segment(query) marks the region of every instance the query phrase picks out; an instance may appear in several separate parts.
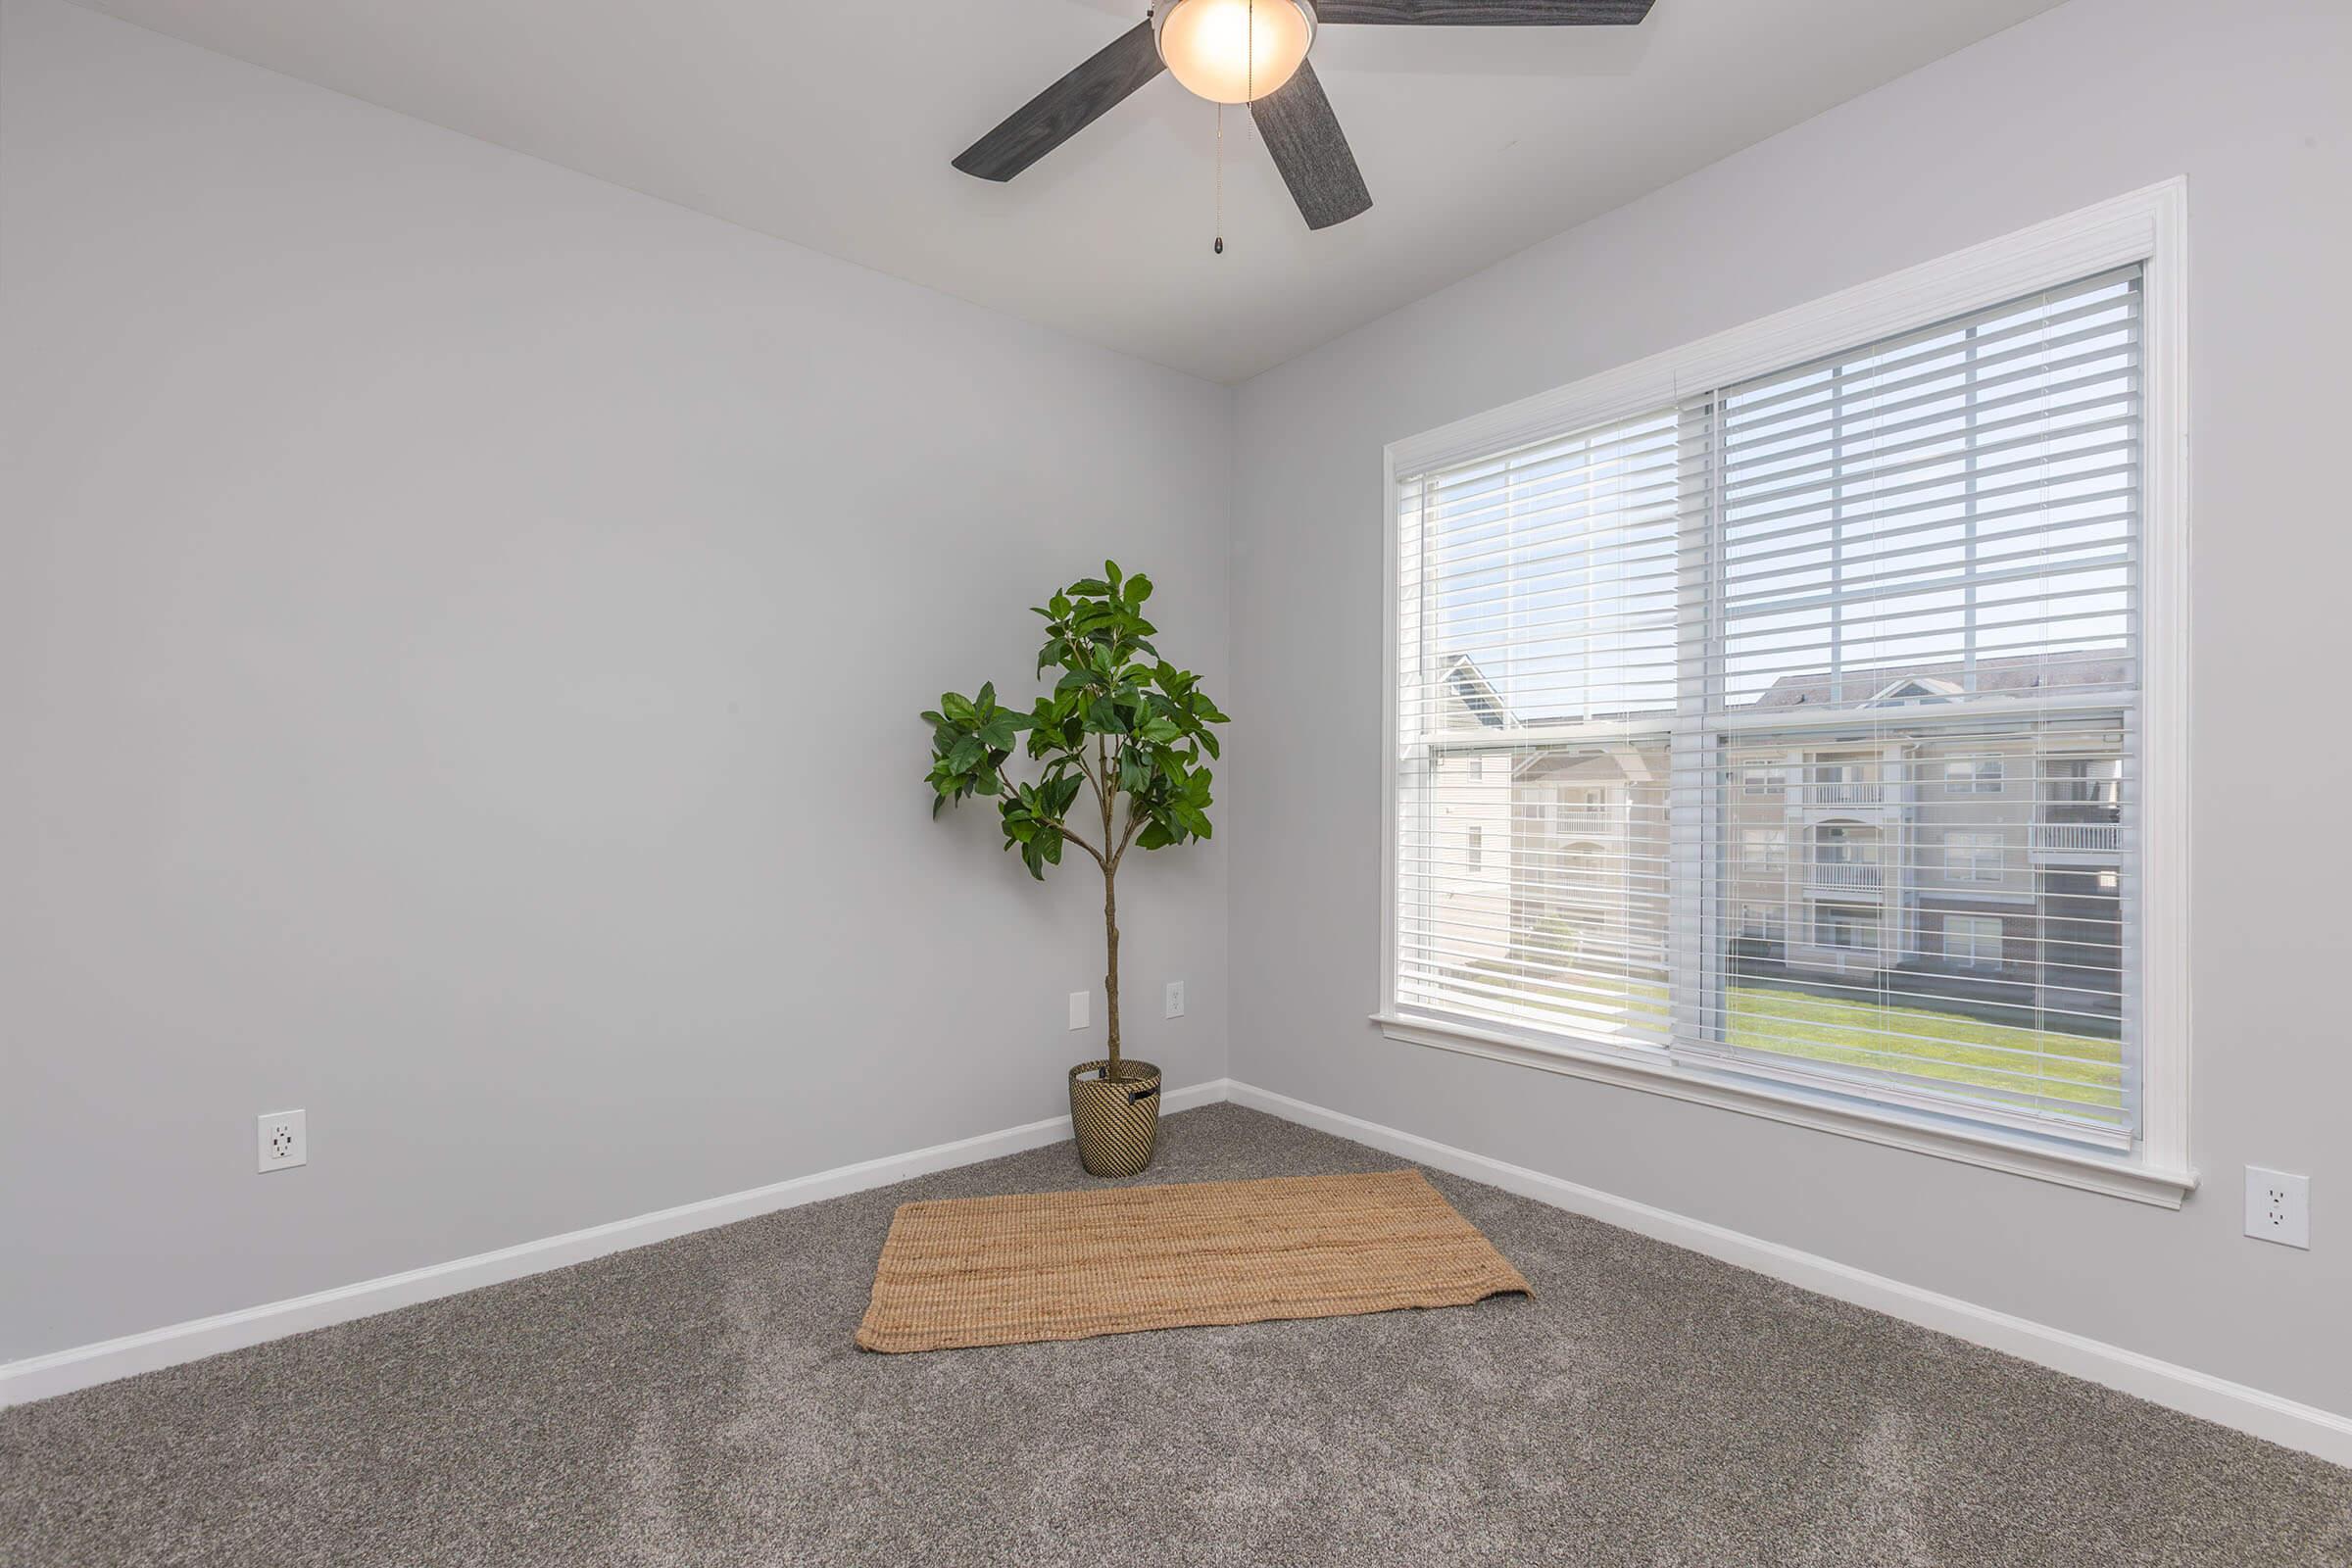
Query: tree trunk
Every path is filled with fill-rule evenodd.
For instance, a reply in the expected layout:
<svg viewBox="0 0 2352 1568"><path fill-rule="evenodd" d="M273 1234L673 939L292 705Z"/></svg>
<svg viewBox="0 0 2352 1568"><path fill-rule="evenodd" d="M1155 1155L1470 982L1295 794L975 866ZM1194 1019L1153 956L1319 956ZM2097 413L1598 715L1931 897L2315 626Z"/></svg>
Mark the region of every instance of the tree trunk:
<svg viewBox="0 0 2352 1568"><path fill-rule="evenodd" d="M1114 873L1106 870L1104 908L1107 961L1105 985L1108 1041L1106 1078L1117 1078L1121 1059L1121 1046L1119 1001L1119 933L1116 921L1114 880Z"/></svg>

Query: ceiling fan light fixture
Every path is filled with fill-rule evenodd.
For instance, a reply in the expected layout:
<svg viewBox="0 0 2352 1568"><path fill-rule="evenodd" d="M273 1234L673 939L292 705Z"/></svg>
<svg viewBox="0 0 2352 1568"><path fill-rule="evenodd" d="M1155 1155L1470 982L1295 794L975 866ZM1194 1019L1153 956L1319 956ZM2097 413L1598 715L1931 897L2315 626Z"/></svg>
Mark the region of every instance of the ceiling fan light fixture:
<svg viewBox="0 0 2352 1568"><path fill-rule="evenodd" d="M1316 16L1309 0L1164 0L1153 16L1154 36L1161 59L1181 85L1199 96L1220 104L1240 104L1266 97L1290 81L1307 56L1316 28Z"/></svg>

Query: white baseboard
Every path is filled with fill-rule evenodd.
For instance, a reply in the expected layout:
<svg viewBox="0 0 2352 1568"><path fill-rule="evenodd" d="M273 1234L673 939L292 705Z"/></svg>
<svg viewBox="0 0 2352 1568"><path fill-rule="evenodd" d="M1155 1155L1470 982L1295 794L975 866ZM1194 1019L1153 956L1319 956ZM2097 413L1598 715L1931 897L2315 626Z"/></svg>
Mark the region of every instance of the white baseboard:
<svg viewBox="0 0 2352 1568"><path fill-rule="evenodd" d="M38 1399L574 1263L716 1226L1045 1146L1070 1137L1066 1114L895 1155L821 1171L782 1182L299 1297L0 1364L0 1408ZM1170 1113L1225 1100L1225 1079L1163 1092L1162 1110Z"/></svg>
<svg viewBox="0 0 2352 1568"><path fill-rule="evenodd" d="M1170 1113L1225 1100L1699 1252L2343 1464L2352 1466L2352 1418L1728 1229L1229 1079L1166 1092L1162 1107ZM1067 1118L1055 1117L384 1277L0 1365L0 1406L37 1399L581 1261L688 1233L1052 1144L1067 1136Z"/></svg>
<svg viewBox="0 0 2352 1568"><path fill-rule="evenodd" d="M2352 1467L2352 1418L1784 1246L1231 1080L1226 1097L1237 1103L1701 1253L2277 1443Z"/></svg>

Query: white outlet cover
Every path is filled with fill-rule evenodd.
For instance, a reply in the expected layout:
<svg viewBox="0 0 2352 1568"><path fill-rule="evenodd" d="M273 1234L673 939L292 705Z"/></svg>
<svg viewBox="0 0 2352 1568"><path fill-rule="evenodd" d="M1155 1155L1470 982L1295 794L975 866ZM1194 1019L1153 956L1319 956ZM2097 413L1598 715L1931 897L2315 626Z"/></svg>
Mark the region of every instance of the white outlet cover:
<svg viewBox="0 0 2352 1568"><path fill-rule="evenodd" d="M1091 992L1081 991L1068 994L1068 1028L1072 1031L1084 1030L1091 1025Z"/></svg>
<svg viewBox="0 0 2352 1568"><path fill-rule="evenodd" d="M2261 1240L2303 1250L2310 1248L2309 1177L2249 1165L2245 1179L2245 1234Z"/></svg>
<svg viewBox="0 0 2352 1568"><path fill-rule="evenodd" d="M257 1169L264 1173L307 1164L307 1134L306 1111L299 1109L263 1113L257 1119Z"/></svg>
<svg viewBox="0 0 2352 1568"><path fill-rule="evenodd" d="M1170 1019L1179 1018L1185 1015L1185 987L1183 981L1171 981L1166 984L1164 1016Z"/></svg>

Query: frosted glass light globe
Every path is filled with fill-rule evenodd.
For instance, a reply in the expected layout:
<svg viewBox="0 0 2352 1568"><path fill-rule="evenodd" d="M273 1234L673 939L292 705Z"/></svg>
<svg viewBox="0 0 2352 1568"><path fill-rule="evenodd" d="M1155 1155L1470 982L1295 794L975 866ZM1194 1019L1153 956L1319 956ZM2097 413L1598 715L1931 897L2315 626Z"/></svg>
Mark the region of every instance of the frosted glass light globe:
<svg viewBox="0 0 2352 1568"><path fill-rule="evenodd" d="M1315 15L1308 0L1168 0L1154 15L1155 39L1162 59L1181 85L1200 96L1221 104L1240 104L1267 96L1288 82L1306 57L1315 29Z"/></svg>

